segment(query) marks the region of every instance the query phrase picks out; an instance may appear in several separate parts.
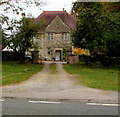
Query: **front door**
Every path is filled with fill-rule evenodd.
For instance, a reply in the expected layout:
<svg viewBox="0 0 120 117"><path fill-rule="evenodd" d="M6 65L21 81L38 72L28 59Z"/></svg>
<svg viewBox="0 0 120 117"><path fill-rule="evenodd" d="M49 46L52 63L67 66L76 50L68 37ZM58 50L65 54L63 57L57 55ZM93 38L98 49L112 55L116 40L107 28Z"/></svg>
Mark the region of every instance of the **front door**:
<svg viewBox="0 0 120 117"><path fill-rule="evenodd" d="M56 51L55 55L55 59L56 61L60 61L61 55L61 51Z"/></svg>

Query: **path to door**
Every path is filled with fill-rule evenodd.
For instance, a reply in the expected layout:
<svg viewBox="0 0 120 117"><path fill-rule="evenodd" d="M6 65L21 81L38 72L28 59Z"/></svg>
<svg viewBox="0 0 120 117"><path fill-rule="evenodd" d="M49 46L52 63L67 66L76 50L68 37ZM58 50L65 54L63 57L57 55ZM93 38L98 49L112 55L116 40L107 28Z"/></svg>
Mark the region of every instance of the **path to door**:
<svg viewBox="0 0 120 117"><path fill-rule="evenodd" d="M88 101L95 102L106 102L117 103L118 101L118 93L115 91L105 91L91 88L85 87L87 86L80 85L79 81L75 78L75 76L69 74L63 69L63 65L61 64L56 64L57 66L57 73L55 74L51 74L49 70L49 65L51 64L45 64L43 70L40 72L32 76L30 79L23 82L19 84L15 85L4 86L2 96L4 97L8 97L25 98L29 98L48 99L67 99Z"/></svg>

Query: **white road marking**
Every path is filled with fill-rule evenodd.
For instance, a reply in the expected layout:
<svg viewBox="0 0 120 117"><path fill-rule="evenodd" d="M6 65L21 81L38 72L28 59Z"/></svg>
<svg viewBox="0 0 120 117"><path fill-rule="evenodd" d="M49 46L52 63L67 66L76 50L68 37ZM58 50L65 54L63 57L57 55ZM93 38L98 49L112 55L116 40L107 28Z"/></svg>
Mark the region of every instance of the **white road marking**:
<svg viewBox="0 0 120 117"><path fill-rule="evenodd" d="M0 102L6 101L1 99L0 98Z"/></svg>
<svg viewBox="0 0 120 117"><path fill-rule="evenodd" d="M100 105L107 106L120 106L119 104L102 104Z"/></svg>
<svg viewBox="0 0 120 117"><path fill-rule="evenodd" d="M55 102L43 101L28 101L31 103L42 103L51 104L49 103L53 104L51 103L56 104L60 104L62 102Z"/></svg>
<svg viewBox="0 0 120 117"><path fill-rule="evenodd" d="M99 103L87 103L87 105L102 105Z"/></svg>
<svg viewBox="0 0 120 117"><path fill-rule="evenodd" d="M108 106L120 106L120 104L107 104L95 103L87 103L87 105L95 105Z"/></svg>

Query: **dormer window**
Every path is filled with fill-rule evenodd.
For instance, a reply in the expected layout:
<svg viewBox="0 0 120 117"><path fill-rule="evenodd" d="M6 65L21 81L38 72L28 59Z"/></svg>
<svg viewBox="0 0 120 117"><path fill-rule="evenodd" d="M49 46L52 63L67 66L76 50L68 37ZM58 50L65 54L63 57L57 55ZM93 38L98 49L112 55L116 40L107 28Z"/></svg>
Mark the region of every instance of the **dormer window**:
<svg viewBox="0 0 120 117"><path fill-rule="evenodd" d="M62 33L62 40L68 40L68 34L66 33Z"/></svg>
<svg viewBox="0 0 120 117"><path fill-rule="evenodd" d="M54 34L52 33L48 33L48 40L54 40Z"/></svg>

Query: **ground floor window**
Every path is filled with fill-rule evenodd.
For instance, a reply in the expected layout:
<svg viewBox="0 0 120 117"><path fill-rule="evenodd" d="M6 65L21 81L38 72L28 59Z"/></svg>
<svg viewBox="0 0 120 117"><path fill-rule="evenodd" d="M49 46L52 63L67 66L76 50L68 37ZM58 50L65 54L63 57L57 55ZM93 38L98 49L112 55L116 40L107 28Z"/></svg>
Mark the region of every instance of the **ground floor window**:
<svg viewBox="0 0 120 117"><path fill-rule="evenodd" d="M48 54L51 54L51 48L48 48Z"/></svg>

